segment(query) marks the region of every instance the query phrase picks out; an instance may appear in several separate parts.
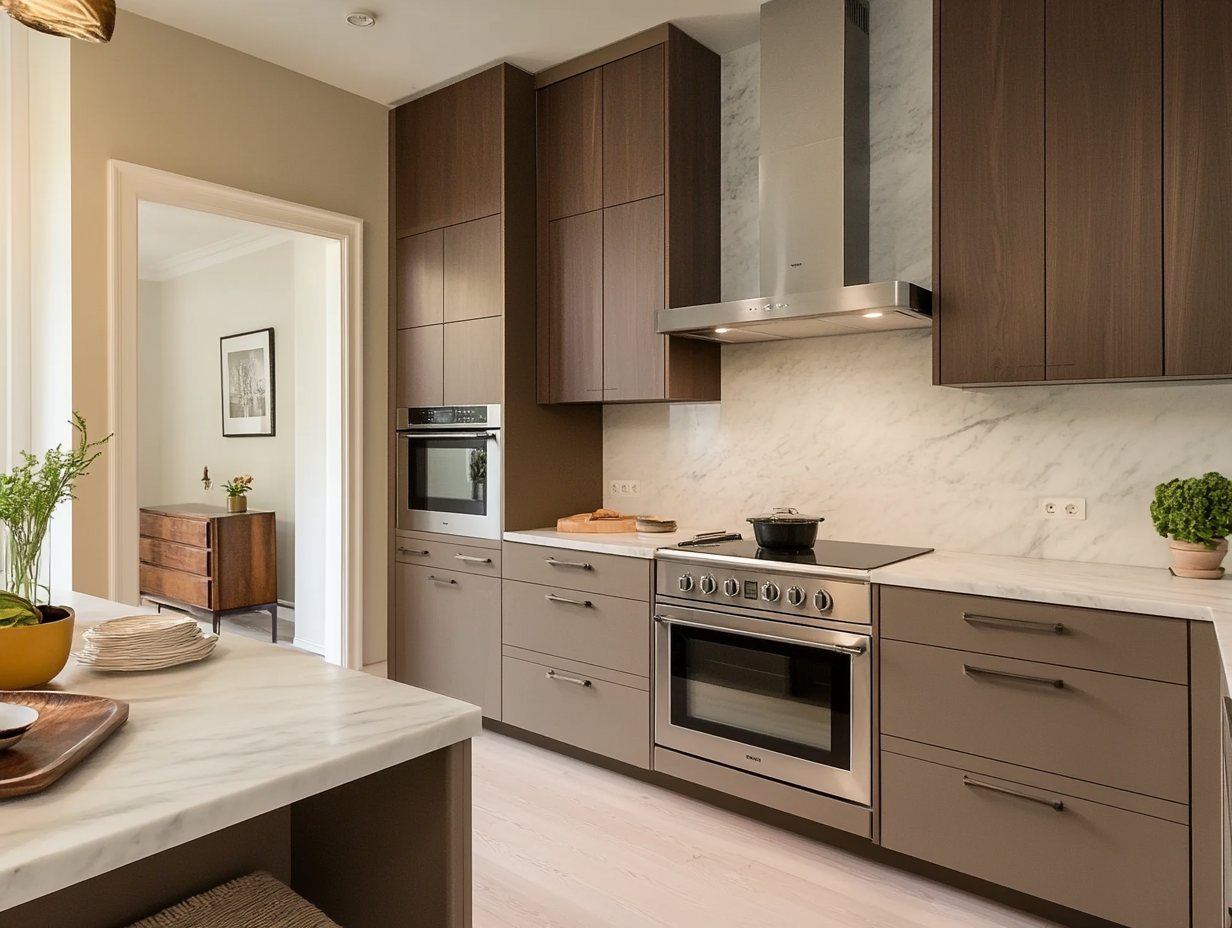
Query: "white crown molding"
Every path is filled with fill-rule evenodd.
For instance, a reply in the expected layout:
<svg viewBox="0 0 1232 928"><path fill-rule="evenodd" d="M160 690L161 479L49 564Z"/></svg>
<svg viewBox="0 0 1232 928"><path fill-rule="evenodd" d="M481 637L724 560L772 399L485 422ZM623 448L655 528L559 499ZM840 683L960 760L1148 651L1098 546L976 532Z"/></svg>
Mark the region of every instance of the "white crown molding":
<svg viewBox="0 0 1232 928"><path fill-rule="evenodd" d="M217 265L293 240L294 234L286 231L251 230L153 263L140 265L139 277L144 280L163 282Z"/></svg>

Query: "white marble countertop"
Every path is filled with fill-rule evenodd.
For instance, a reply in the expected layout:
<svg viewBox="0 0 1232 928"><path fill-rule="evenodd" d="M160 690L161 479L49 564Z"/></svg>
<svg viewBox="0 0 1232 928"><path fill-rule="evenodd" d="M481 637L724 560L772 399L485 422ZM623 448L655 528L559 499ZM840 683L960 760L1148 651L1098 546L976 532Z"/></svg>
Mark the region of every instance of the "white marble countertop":
<svg viewBox="0 0 1232 928"><path fill-rule="evenodd" d="M1213 622L1220 645L1226 679L1232 682L1232 577L1217 581L1177 578L1165 568L1150 568L1028 558L943 552L935 552L871 571L873 583L1136 613Z"/></svg>
<svg viewBox="0 0 1232 928"><path fill-rule="evenodd" d="M466 703L327 663L318 658L232 634L223 636L213 656L203 662L151 673L101 674L77 668L73 659L53 684L54 689L118 698L131 704L129 721L83 763L43 793L0 801L0 911L353 780L478 735L481 710ZM149 611L77 594L55 599L77 609L79 625Z"/></svg>
<svg viewBox="0 0 1232 928"><path fill-rule="evenodd" d="M690 539L701 532L718 531L723 527L713 528L689 528L670 533L563 533L553 529L541 529L503 533L503 540L507 542L524 543L588 552L610 554L648 559L653 559L657 549L671 546Z"/></svg>

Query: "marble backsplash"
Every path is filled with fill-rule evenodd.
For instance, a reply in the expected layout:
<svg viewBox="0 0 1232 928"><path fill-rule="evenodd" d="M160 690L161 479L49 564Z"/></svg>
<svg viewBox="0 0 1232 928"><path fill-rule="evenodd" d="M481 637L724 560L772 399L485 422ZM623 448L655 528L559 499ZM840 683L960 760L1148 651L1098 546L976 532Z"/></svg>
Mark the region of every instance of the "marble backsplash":
<svg viewBox="0 0 1232 928"><path fill-rule="evenodd" d="M723 347L722 404L607 406L604 413L604 476L640 481L640 497L607 497L605 505L715 528L747 528L743 518L784 504L825 516L821 537L929 546L950 550L1153 566L1170 562L1166 544L1152 529L1147 508L1156 484L1172 477L1197 475L1212 469L1232 474L1232 385L1090 385L965 391L931 386L931 333L915 331ZM894 276L928 285L931 279L931 4L925 0L872 0L872 195L871 268L876 279ZM750 297L758 289L757 186L759 51L755 44L723 58L723 299ZM1037 500L1047 496L1084 497L1088 509L1086 521L1045 520L1036 513Z"/></svg>

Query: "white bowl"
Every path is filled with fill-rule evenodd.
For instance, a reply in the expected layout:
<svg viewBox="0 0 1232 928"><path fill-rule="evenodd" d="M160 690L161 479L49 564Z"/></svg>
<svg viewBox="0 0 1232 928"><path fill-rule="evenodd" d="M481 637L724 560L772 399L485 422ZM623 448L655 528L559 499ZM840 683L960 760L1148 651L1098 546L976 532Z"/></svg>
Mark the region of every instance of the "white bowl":
<svg viewBox="0 0 1232 928"><path fill-rule="evenodd" d="M35 710L27 706L0 702L0 741L16 736L20 738L37 720L40 714Z"/></svg>

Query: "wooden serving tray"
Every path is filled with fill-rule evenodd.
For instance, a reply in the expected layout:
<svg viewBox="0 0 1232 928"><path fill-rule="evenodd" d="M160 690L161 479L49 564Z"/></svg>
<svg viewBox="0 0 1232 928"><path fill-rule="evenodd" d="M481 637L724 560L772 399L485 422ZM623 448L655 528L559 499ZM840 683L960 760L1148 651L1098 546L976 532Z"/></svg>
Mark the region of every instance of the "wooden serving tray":
<svg viewBox="0 0 1232 928"><path fill-rule="evenodd" d="M557 531L565 533L636 533L636 516L617 518L595 519L587 513L557 519Z"/></svg>
<svg viewBox="0 0 1232 928"><path fill-rule="evenodd" d="M17 691L0 693L0 701L29 706L40 713L39 719L19 743L0 753L0 799L35 793L47 788L88 756L128 719L129 703L102 697L55 692Z"/></svg>

